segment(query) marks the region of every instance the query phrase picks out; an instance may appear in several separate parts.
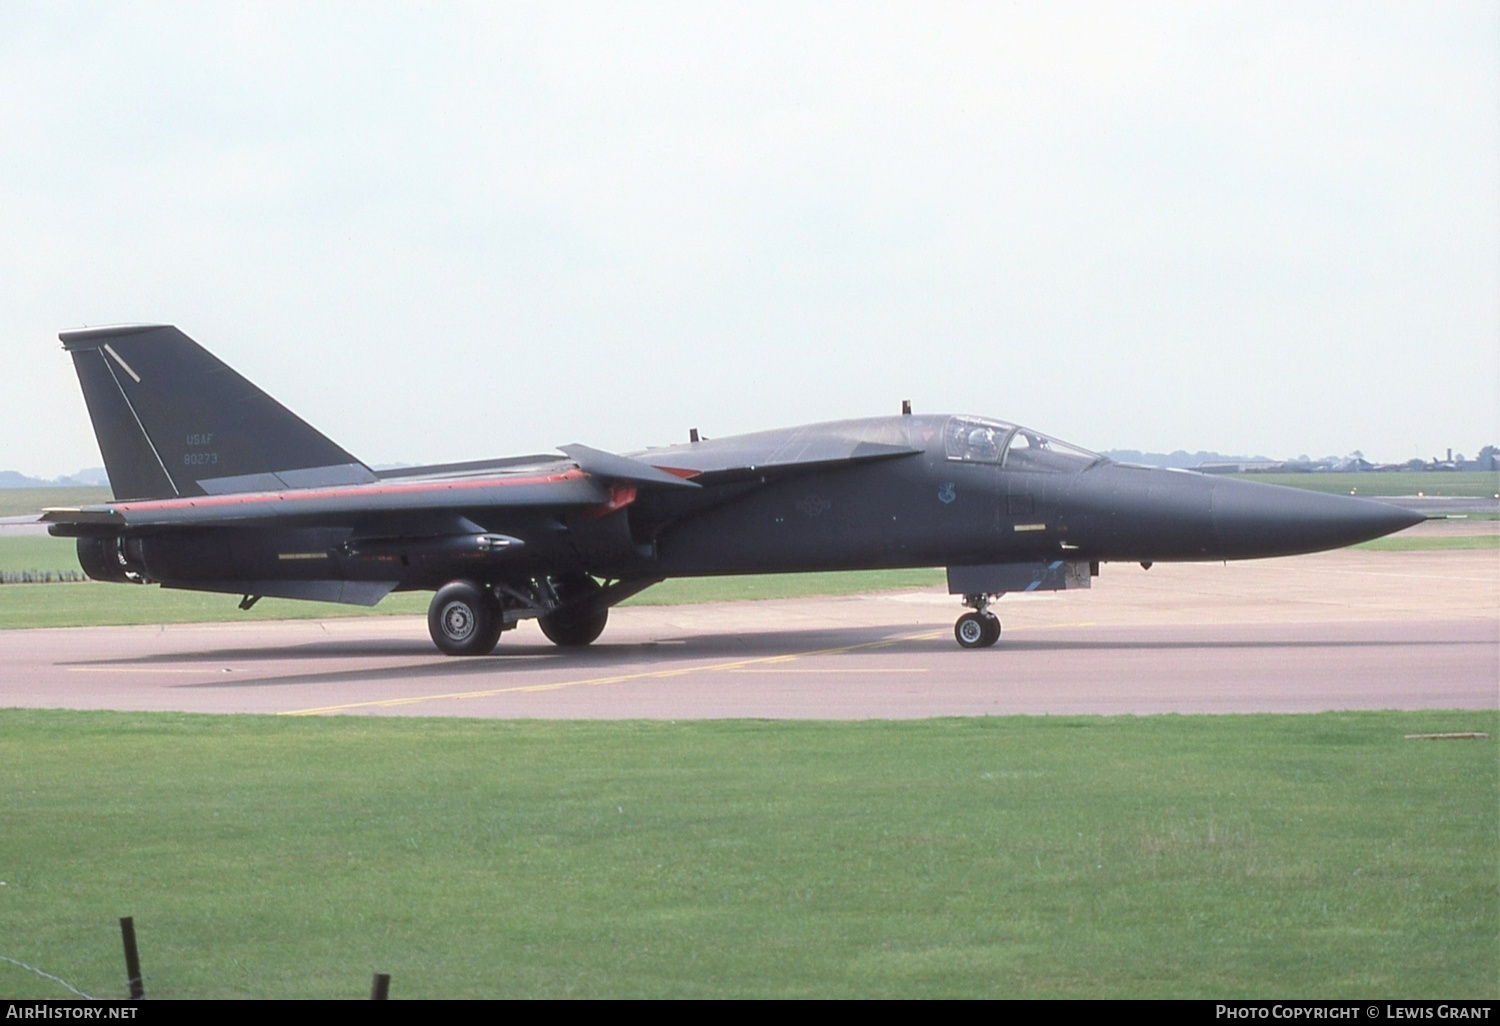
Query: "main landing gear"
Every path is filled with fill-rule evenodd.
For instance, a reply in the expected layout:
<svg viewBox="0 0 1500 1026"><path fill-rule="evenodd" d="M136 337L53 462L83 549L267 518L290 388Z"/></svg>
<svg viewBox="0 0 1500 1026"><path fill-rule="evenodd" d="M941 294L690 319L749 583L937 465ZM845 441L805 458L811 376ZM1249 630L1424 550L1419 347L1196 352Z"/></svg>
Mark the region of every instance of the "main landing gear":
<svg viewBox="0 0 1500 1026"><path fill-rule="evenodd" d="M564 578L553 582L558 608L554 611L539 617L538 624L544 635L555 644L562 647L579 647L589 645L599 637L606 625L609 607L591 604L587 600L602 590L602 586L592 577L580 576L575 578Z"/></svg>
<svg viewBox="0 0 1500 1026"><path fill-rule="evenodd" d="M504 627L504 620L500 600L494 593L470 581L452 581L437 591L429 607L428 620L430 634L437 647L448 656L486 655L495 648Z"/></svg>
<svg viewBox="0 0 1500 1026"><path fill-rule="evenodd" d="M972 611L961 615L955 625L955 638L960 646L966 648L983 648L993 646L1001 636L1001 624L998 617L988 610L991 596L984 594L964 595L964 605L971 607Z"/></svg>
<svg viewBox="0 0 1500 1026"><path fill-rule="evenodd" d="M428 626L433 641L444 654L456 656L486 655L494 649L503 631L512 628L520 619L536 617L543 634L558 647L579 647L589 645L599 637L607 624L609 604L645 588L656 581L616 582L605 597L605 587L593 577L582 574L522 582L481 584L470 580L454 580L436 591L428 610Z"/></svg>

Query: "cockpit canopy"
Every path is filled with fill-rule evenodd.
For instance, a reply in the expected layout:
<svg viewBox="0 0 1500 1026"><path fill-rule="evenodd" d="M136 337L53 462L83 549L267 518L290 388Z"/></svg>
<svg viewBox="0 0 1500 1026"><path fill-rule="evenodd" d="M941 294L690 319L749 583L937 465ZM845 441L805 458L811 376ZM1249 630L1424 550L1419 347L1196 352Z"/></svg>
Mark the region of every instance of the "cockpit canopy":
<svg viewBox="0 0 1500 1026"><path fill-rule="evenodd" d="M1104 457L1023 427L988 419L972 417L951 417L945 428L946 457L951 460L999 465L1008 469L1039 472L1076 473L1102 461Z"/></svg>

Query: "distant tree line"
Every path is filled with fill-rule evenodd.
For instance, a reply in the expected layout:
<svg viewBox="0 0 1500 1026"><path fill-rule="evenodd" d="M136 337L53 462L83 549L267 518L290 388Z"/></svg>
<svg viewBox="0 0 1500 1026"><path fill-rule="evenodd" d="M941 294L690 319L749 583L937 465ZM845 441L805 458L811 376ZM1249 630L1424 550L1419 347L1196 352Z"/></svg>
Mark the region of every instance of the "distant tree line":
<svg viewBox="0 0 1500 1026"><path fill-rule="evenodd" d="M1217 453L1200 451L1191 454L1181 450L1168 454L1150 453L1133 450L1108 450L1103 454L1117 461L1217 473L1276 473L1436 471L1500 471L1500 448L1485 444L1473 460L1449 448L1444 455L1425 459L1418 457L1404 462L1377 464L1366 459L1359 449L1344 457L1330 456L1315 459L1305 454L1289 460L1275 460L1264 457L1227 456Z"/></svg>

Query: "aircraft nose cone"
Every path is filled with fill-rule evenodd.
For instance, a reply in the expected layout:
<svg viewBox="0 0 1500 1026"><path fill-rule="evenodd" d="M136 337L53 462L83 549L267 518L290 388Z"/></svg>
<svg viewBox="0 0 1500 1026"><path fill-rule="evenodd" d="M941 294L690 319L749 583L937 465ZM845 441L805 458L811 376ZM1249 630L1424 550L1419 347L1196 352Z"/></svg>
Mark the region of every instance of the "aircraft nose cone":
<svg viewBox="0 0 1500 1026"><path fill-rule="evenodd" d="M1343 547L1389 534L1425 521L1425 516L1397 506L1374 501L1299 489L1230 479L1216 479L1211 494L1211 518L1216 547L1227 558L1290 555Z"/></svg>

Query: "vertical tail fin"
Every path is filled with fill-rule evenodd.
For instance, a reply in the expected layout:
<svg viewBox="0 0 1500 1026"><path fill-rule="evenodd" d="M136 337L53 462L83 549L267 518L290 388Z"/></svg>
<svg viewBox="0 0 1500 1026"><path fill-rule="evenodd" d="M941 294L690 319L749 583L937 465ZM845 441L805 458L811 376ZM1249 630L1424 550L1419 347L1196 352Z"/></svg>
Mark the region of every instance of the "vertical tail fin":
<svg viewBox="0 0 1500 1026"><path fill-rule="evenodd" d="M116 500L147 499L357 483L376 480L364 464L296 416L176 328L168 325L130 325L64 331L59 337L73 359Z"/></svg>

